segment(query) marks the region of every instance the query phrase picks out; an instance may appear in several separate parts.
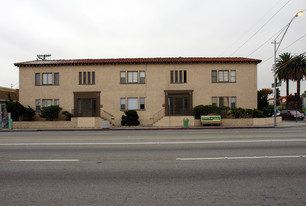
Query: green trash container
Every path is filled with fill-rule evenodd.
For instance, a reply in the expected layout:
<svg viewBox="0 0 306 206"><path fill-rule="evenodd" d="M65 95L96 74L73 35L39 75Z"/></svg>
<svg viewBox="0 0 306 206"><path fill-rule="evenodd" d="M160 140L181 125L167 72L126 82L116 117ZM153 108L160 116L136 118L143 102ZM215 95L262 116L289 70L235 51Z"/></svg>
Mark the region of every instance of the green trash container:
<svg viewBox="0 0 306 206"><path fill-rule="evenodd" d="M183 121L183 126L184 128L188 128L188 124L189 120L188 118L184 118Z"/></svg>

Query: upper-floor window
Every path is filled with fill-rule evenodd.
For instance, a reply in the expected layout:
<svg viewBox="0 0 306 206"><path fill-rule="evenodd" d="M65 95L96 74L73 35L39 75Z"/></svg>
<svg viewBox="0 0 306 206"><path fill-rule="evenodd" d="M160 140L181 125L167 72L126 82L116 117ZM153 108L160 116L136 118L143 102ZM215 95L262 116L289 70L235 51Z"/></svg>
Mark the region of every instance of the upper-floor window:
<svg viewBox="0 0 306 206"><path fill-rule="evenodd" d="M120 82L121 84L125 84L126 82L126 72L120 72Z"/></svg>
<svg viewBox="0 0 306 206"><path fill-rule="evenodd" d="M212 70L211 73L211 81L212 83L223 82L234 82L235 84L236 80L236 70L222 70L216 71L218 70Z"/></svg>
<svg viewBox="0 0 306 206"><path fill-rule="evenodd" d="M145 71L121 71L120 74L120 84L127 84L125 83L133 84L137 84L137 83L141 84L145 84Z"/></svg>
<svg viewBox="0 0 306 206"><path fill-rule="evenodd" d="M217 81L217 70L212 70L212 83L216 83Z"/></svg>
<svg viewBox="0 0 306 206"><path fill-rule="evenodd" d="M59 85L59 73L57 72L53 73L49 72L51 73L35 73L35 84L36 86L41 85Z"/></svg>
<svg viewBox="0 0 306 206"><path fill-rule="evenodd" d="M137 72L131 71L129 71L128 74L128 83L138 83L138 72L136 71Z"/></svg>
<svg viewBox="0 0 306 206"><path fill-rule="evenodd" d="M43 73L42 76L42 84L45 85L52 85L53 84L53 80L52 75L53 77L52 73Z"/></svg>
<svg viewBox="0 0 306 206"><path fill-rule="evenodd" d="M145 72L144 71L140 71L139 74L140 75L139 82L141 84L145 84Z"/></svg>
<svg viewBox="0 0 306 206"><path fill-rule="evenodd" d="M41 85L41 76L40 78L41 74L39 73L35 73L35 85Z"/></svg>
<svg viewBox="0 0 306 206"><path fill-rule="evenodd" d="M218 76L219 74L219 82L228 82L229 80L229 71L227 70L220 70Z"/></svg>
<svg viewBox="0 0 306 206"><path fill-rule="evenodd" d="M79 84L82 85L95 84L95 72L79 72Z"/></svg>
<svg viewBox="0 0 306 206"><path fill-rule="evenodd" d="M54 73L54 85L59 85L59 73Z"/></svg>
<svg viewBox="0 0 306 206"><path fill-rule="evenodd" d="M236 71L235 70L231 70L231 71L230 75L231 74L230 78L230 82L236 82Z"/></svg>
<svg viewBox="0 0 306 206"><path fill-rule="evenodd" d="M171 70L170 73L170 82L173 83L187 83L187 71L185 70Z"/></svg>

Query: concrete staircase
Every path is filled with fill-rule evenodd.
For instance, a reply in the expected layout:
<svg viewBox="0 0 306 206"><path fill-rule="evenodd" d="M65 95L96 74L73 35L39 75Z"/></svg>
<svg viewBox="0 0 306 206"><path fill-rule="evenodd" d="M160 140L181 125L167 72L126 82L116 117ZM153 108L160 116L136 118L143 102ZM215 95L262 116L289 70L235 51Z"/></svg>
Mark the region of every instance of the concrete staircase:
<svg viewBox="0 0 306 206"><path fill-rule="evenodd" d="M188 118L189 120L188 124L190 128L194 126L194 116L164 116L164 117L160 119L160 120L153 124L153 127L183 127L183 120L184 118Z"/></svg>

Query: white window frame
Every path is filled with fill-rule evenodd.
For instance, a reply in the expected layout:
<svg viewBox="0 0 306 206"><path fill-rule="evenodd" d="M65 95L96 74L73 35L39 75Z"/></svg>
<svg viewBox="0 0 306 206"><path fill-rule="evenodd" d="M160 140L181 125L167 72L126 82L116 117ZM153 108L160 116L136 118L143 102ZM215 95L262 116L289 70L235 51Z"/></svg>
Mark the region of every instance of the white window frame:
<svg viewBox="0 0 306 206"><path fill-rule="evenodd" d="M230 82L236 82L236 70L231 70L230 73Z"/></svg>
<svg viewBox="0 0 306 206"><path fill-rule="evenodd" d="M126 82L131 83L138 83L138 72L136 71L128 71L127 74L128 72L127 78L128 76L128 81Z"/></svg>
<svg viewBox="0 0 306 206"><path fill-rule="evenodd" d="M140 79L139 77L139 83L141 84L145 84L145 71L140 71L139 74Z"/></svg>
<svg viewBox="0 0 306 206"><path fill-rule="evenodd" d="M58 99L54 99L54 105L60 106L58 105L60 105L60 100Z"/></svg>
<svg viewBox="0 0 306 206"><path fill-rule="evenodd" d="M120 110L126 110L126 98L120 98Z"/></svg>
<svg viewBox="0 0 306 206"><path fill-rule="evenodd" d="M53 83L53 74L51 73L43 73L42 76L42 84L45 85L52 85Z"/></svg>
<svg viewBox="0 0 306 206"><path fill-rule="evenodd" d="M143 97L141 97L139 101L140 102L140 106L139 109L141 110L145 110L146 109L145 104L145 98ZM143 104L143 109L142 107Z"/></svg>
<svg viewBox="0 0 306 206"><path fill-rule="evenodd" d="M219 70L218 72L218 76L219 78L218 77L219 82L229 82L229 70Z"/></svg>
<svg viewBox="0 0 306 206"><path fill-rule="evenodd" d="M212 105L217 106L218 106L218 97L217 96L213 96L212 99ZM215 100L215 101L214 102L214 100Z"/></svg>
<svg viewBox="0 0 306 206"><path fill-rule="evenodd" d="M40 99L36 99L35 102L35 108L36 112L40 112L41 108L41 100Z"/></svg>
<svg viewBox="0 0 306 206"><path fill-rule="evenodd" d="M43 99L42 101L42 105L43 107L47 107L52 105L52 99Z"/></svg>
<svg viewBox="0 0 306 206"><path fill-rule="evenodd" d="M55 72L54 75L54 85L59 85L59 72Z"/></svg>
<svg viewBox="0 0 306 206"><path fill-rule="evenodd" d="M121 71L120 74L120 84L126 84L126 72L125 71Z"/></svg>
<svg viewBox="0 0 306 206"><path fill-rule="evenodd" d="M213 83L217 83L218 81L218 75L216 74L218 74L217 70L212 70L211 77L212 78L211 81Z"/></svg>
<svg viewBox="0 0 306 206"><path fill-rule="evenodd" d="M230 105L232 109L233 108L236 108L237 106L237 97L235 96L233 96L229 99L232 99L229 101L231 101ZM232 104L235 104L235 106L233 107Z"/></svg>
<svg viewBox="0 0 306 206"><path fill-rule="evenodd" d="M39 73L35 73L35 85L37 86L41 85L41 74Z"/></svg>
<svg viewBox="0 0 306 206"><path fill-rule="evenodd" d="M127 98L127 110L138 110L138 98Z"/></svg>

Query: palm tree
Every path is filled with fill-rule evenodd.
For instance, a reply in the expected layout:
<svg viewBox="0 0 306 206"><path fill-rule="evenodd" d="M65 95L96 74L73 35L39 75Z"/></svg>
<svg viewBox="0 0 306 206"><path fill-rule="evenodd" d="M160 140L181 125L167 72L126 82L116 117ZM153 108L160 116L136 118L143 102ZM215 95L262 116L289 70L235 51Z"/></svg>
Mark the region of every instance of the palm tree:
<svg viewBox="0 0 306 206"><path fill-rule="evenodd" d="M294 56L287 52L280 55L276 62L276 66L274 70L275 74L276 72L277 77L279 80L280 81L284 80L286 83L286 96L289 96L289 84L290 76L293 66L293 62ZM286 101L286 109L288 109L288 101Z"/></svg>
<svg viewBox="0 0 306 206"><path fill-rule="evenodd" d="M301 104L300 99L300 81L303 80L304 77L306 77L306 57L304 54L300 54L300 55L295 56L292 61L293 66L292 69L289 74L289 78L292 80L297 81L297 94L299 98L298 101L298 109L299 109Z"/></svg>

